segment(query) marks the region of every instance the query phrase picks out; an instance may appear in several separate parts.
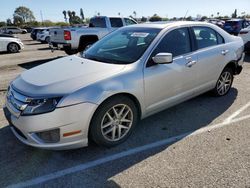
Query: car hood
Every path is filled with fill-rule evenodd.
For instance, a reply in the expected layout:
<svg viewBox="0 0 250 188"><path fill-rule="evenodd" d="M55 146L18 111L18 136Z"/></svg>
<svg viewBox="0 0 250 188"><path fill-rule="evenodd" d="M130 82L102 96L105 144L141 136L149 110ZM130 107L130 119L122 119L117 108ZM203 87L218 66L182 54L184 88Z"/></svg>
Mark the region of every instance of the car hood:
<svg viewBox="0 0 250 188"><path fill-rule="evenodd" d="M52 96L69 94L75 91L91 84L98 81L115 75L122 71L125 65L118 65L98 62L86 59L84 59L74 55L52 61L36 67L22 73L18 78L12 82L12 87L23 94L32 97L46 96L48 95Z"/></svg>

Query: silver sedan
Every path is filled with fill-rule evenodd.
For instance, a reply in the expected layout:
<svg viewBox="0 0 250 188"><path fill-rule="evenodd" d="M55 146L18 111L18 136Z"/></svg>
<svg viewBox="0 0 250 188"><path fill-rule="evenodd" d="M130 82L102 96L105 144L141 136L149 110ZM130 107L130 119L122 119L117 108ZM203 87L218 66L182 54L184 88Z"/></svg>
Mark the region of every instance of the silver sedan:
<svg viewBox="0 0 250 188"><path fill-rule="evenodd" d="M108 35L81 54L58 59L29 70L23 73L10 84L6 98L6 104L4 108L5 115L11 125L11 129L17 138L24 143L32 146L49 149L68 149L87 146L89 137L98 144L109 147L122 143L128 138L139 120L153 114L201 94L209 91L216 96L226 95L230 90L234 76L241 73L244 55L242 39L228 34L217 26L208 23L192 22L173 22L169 23L160 23L135 25L122 28Z"/></svg>

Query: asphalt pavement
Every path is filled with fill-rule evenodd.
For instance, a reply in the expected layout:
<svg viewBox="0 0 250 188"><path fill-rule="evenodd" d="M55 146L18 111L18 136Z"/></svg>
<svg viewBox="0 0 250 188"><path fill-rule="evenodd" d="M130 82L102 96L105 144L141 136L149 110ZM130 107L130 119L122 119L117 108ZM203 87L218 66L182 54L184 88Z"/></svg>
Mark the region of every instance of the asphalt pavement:
<svg viewBox="0 0 250 188"><path fill-rule="evenodd" d="M250 81L250 55L245 58L244 70L240 75L235 77L233 88L227 96L216 98L206 94L200 96L142 120L138 125L134 132L126 142L116 147L109 149L97 146L92 142L89 147L74 150L62 151L50 151L33 148L20 143L11 132L1 110L0 111L0 165L1 169L0 182L1 187L87 187L217 187L250 187ZM0 105L4 104L4 95L8 84L12 79L23 71L55 58L59 58L65 55L62 51L51 53L46 45L29 40L28 35L23 35L26 50L18 54L0 54Z"/></svg>

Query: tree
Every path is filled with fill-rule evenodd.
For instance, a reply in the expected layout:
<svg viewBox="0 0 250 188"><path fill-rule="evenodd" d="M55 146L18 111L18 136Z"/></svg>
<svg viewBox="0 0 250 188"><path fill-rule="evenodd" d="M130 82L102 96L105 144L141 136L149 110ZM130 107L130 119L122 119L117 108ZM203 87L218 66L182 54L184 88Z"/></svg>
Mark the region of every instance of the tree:
<svg viewBox="0 0 250 188"><path fill-rule="evenodd" d="M136 19L137 14L136 11L133 11L134 18Z"/></svg>
<svg viewBox="0 0 250 188"><path fill-rule="evenodd" d="M191 16L189 16L184 20L191 21L193 20Z"/></svg>
<svg viewBox="0 0 250 188"><path fill-rule="evenodd" d="M220 12L217 12L217 18L219 18Z"/></svg>
<svg viewBox="0 0 250 188"><path fill-rule="evenodd" d="M147 18L143 16L142 15L141 22L146 22L147 20Z"/></svg>
<svg viewBox="0 0 250 188"><path fill-rule="evenodd" d="M80 10L80 15L82 20L84 20L85 19L82 7Z"/></svg>
<svg viewBox="0 0 250 188"><path fill-rule="evenodd" d="M12 24L12 22L10 18L9 17L6 21L7 26L11 26Z"/></svg>
<svg viewBox="0 0 250 188"><path fill-rule="evenodd" d="M65 10L62 12L64 16L65 22L67 22L67 11Z"/></svg>
<svg viewBox="0 0 250 188"><path fill-rule="evenodd" d="M201 21L207 20L209 18L206 16L202 16L201 19Z"/></svg>
<svg viewBox="0 0 250 188"><path fill-rule="evenodd" d="M6 26L6 22L2 21L1 23L0 21L0 27Z"/></svg>
<svg viewBox="0 0 250 188"><path fill-rule="evenodd" d="M16 14L13 18L13 22L15 26L16 25L19 26L24 24L25 23L21 16L17 15Z"/></svg>
<svg viewBox="0 0 250 188"><path fill-rule="evenodd" d="M155 14L151 17L150 17L149 21L151 22L162 21L162 18L156 14Z"/></svg>
<svg viewBox="0 0 250 188"><path fill-rule="evenodd" d="M14 23L16 22L17 23L23 23L30 22L35 20L35 18L32 11L28 8L23 6L19 6L21 7L16 8L13 15Z"/></svg>
<svg viewBox="0 0 250 188"><path fill-rule="evenodd" d="M236 8L233 14L232 13L232 18L237 18L237 10Z"/></svg>

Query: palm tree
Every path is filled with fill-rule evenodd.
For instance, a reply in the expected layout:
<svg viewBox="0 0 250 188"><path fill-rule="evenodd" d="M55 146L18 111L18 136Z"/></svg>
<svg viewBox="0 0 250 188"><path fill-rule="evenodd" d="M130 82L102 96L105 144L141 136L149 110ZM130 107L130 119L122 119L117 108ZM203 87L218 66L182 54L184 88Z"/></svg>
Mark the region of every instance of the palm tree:
<svg viewBox="0 0 250 188"><path fill-rule="evenodd" d="M80 15L83 21L85 19L82 7L80 10Z"/></svg>
<svg viewBox="0 0 250 188"><path fill-rule="evenodd" d="M62 12L64 16L65 22L67 22L67 13L65 9L63 12Z"/></svg>
<svg viewBox="0 0 250 188"><path fill-rule="evenodd" d="M136 11L133 11L134 18L136 18L137 14Z"/></svg>

